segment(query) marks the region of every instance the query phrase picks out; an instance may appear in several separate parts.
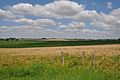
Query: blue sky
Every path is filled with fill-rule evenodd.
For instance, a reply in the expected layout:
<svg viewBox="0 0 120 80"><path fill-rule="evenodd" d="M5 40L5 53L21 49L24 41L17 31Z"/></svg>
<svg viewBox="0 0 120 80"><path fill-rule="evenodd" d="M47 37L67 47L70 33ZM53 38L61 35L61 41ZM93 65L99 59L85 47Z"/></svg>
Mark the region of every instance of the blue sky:
<svg viewBox="0 0 120 80"><path fill-rule="evenodd" d="M113 9L118 8L120 7L120 0L70 0L76 2L79 4L83 4L87 6L85 7L90 10L94 9L98 11L98 12L102 12L100 11L108 13L110 11L107 9L106 8L107 3L106 5L107 2L112 2L112 5ZM0 0L0 8L3 8L7 6L16 4L21 3L29 3L35 5L35 4L39 4L43 5L56 1L54 0Z"/></svg>
<svg viewBox="0 0 120 80"><path fill-rule="evenodd" d="M85 38L89 39L108 38L119 38L120 36L120 4L119 6L120 0L55 0L57 1L51 0L0 0L0 37L17 37L22 38L20 37L31 38L51 37L64 38Z"/></svg>

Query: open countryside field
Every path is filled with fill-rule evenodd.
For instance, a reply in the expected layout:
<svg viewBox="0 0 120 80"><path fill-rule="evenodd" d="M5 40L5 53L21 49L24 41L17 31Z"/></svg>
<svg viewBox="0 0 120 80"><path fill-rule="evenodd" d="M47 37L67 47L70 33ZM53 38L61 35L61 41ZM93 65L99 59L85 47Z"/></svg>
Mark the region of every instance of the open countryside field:
<svg viewBox="0 0 120 80"><path fill-rule="evenodd" d="M115 44L111 45L104 45L84 46L77 46L57 47L52 47L24 48L0 48L0 80L120 80L120 45L118 44ZM65 53L64 54L64 65L62 64L61 59L61 52ZM91 65L91 56L93 52L94 54L94 63L95 64ZM85 52L84 60L83 62L82 54L83 50Z"/></svg>
<svg viewBox="0 0 120 80"><path fill-rule="evenodd" d="M76 46L91 45L96 45L111 44L120 44L120 40L85 40L81 41L77 40L67 40L69 41L62 40L58 41L60 40L52 40L52 41L48 39L47 41L43 40L44 41L40 40L24 40L14 41L16 40L10 41L0 40L0 48L21 48L36 47L51 47L66 46Z"/></svg>
<svg viewBox="0 0 120 80"><path fill-rule="evenodd" d="M0 80L120 80L120 0L0 0Z"/></svg>

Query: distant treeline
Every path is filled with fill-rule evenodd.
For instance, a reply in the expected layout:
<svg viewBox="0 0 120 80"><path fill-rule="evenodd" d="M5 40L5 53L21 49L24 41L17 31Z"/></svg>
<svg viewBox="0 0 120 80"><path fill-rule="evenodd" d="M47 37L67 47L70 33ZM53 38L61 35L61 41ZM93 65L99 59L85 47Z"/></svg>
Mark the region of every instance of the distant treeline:
<svg viewBox="0 0 120 80"><path fill-rule="evenodd" d="M20 39L16 38L0 38L1 41L18 41Z"/></svg>
<svg viewBox="0 0 120 80"><path fill-rule="evenodd" d="M79 41L120 41L120 38L116 39L79 39Z"/></svg>
<svg viewBox="0 0 120 80"><path fill-rule="evenodd" d="M48 40L49 42L49 39L52 39L55 40L60 38L42 38L36 39L32 38L34 39L28 38L30 39L26 38L15 38L9 37L11 38L0 38L1 41L13 41L26 40ZM116 39L66 39L64 38L63 40L74 41L120 41L120 38ZM62 40L61 40L61 41L62 41Z"/></svg>

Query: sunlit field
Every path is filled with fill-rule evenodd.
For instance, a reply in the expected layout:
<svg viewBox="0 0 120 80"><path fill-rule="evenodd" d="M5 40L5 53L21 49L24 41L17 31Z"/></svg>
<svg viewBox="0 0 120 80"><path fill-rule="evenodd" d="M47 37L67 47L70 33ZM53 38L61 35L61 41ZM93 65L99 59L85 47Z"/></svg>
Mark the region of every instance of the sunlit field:
<svg viewBox="0 0 120 80"><path fill-rule="evenodd" d="M120 0L0 0L0 80L120 80Z"/></svg>
<svg viewBox="0 0 120 80"><path fill-rule="evenodd" d="M120 45L118 44L114 45L105 45L85 46L78 46L58 47L50 47L32 48L0 48L0 80L119 80L120 78ZM61 52L65 53L64 54L64 66L62 63ZM92 60L92 54L94 54L94 63L93 65L91 64ZM83 51L85 52L84 55L84 61L83 63L82 56Z"/></svg>

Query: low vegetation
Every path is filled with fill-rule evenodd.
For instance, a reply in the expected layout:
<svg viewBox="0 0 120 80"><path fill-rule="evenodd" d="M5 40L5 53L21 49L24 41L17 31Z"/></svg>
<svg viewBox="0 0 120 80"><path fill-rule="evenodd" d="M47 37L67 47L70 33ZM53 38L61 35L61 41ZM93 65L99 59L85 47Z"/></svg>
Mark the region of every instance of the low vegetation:
<svg viewBox="0 0 120 80"><path fill-rule="evenodd" d="M66 40L59 40L61 41L57 40L59 41L53 40L51 40L47 39L49 40L45 39L39 40L35 39L37 40L33 39L34 40L30 39L26 40L27 39L19 40L21 39L12 38L9 38L5 39L0 39L0 48L20 48L35 47L50 47L65 46L74 46L89 45L96 45L111 44L120 44L120 40L119 39L111 40L108 39L104 40L81 40L77 39L69 40L70 39Z"/></svg>
<svg viewBox="0 0 120 80"><path fill-rule="evenodd" d="M120 69L119 64L120 66L120 45L104 45L100 46L84 46L66 47L58 47L40 48L6 48L0 49L0 80L119 80L120 78ZM94 65L91 65L91 51L93 51L94 49L95 59ZM64 52L65 64L63 65L61 61L61 52ZM85 60L83 64L82 62L82 52L85 51Z"/></svg>

